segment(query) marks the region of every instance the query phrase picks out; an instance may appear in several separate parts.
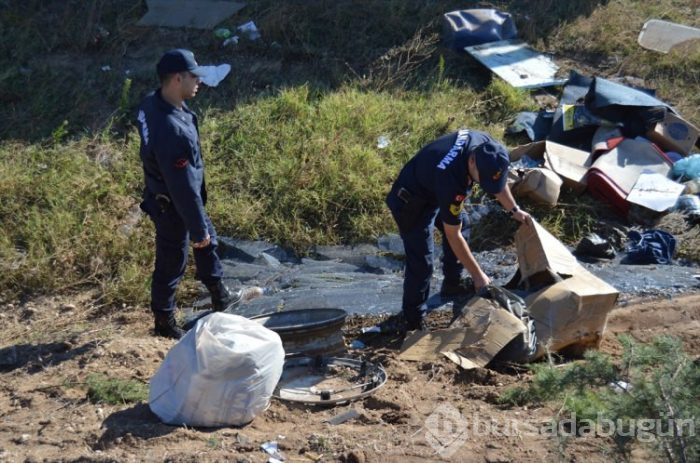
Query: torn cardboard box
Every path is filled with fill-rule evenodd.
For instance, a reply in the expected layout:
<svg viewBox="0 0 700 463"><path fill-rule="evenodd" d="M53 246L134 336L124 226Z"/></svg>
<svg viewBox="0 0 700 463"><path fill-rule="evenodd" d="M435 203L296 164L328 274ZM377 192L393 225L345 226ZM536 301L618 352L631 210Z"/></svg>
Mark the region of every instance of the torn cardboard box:
<svg viewBox="0 0 700 463"><path fill-rule="evenodd" d="M529 320L534 321L534 330L528 330L528 324L492 300L475 297L465 307L462 316L445 329L428 332L415 332L406 339L399 358L416 361L432 361L444 356L466 369L486 366L496 355L521 362L525 351L527 360L533 360L551 352L566 350L578 353L588 348L598 346L606 326L608 314L613 308L618 296L618 291L583 268L565 246L534 221L532 226L521 225L515 237L520 268L506 288L516 290L533 289L525 298ZM520 342L517 349L512 349L513 343ZM528 341L528 336L533 342L531 346Z"/></svg>
<svg viewBox="0 0 700 463"><path fill-rule="evenodd" d="M562 179L554 172L545 168L534 168L524 170L522 177L517 180L511 188L512 194L516 197L523 197L528 198L536 203L547 206L552 207L557 204L562 183Z"/></svg>
<svg viewBox="0 0 700 463"><path fill-rule="evenodd" d="M694 147L700 135L700 129L685 120L676 114L668 111L663 120L657 123L652 129L647 132L647 137L665 151L673 151L684 155L688 155Z"/></svg>
<svg viewBox="0 0 700 463"><path fill-rule="evenodd" d="M563 245L540 225L534 221L532 226L521 226L515 236L516 245L520 270L506 287L512 290L517 288L532 287L532 282L543 275L551 276L550 282L537 282L542 288L525 297L530 318L534 320L538 341L538 349L535 357L541 357L548 350L552 352L568 349L579 351L598 346L606 326L608 314L613 308L619 294L616 289L586 270Z"/></svg>

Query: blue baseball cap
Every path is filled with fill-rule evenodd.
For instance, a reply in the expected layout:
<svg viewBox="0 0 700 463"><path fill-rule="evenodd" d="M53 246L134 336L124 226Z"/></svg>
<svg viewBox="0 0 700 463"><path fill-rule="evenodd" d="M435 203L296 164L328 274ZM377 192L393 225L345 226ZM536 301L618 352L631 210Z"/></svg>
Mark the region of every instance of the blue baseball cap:
<svg viewBox="0 0 700 463"><path fill-rule="evenodd" d="M184 49L174 49L166 52L161 58L156 66L158 75L162 75L171 74L188 71L200 77L204 75L201 68L196 61L192 51Z"/></svg>
<svg viewBox="0 0 700 463"><path fill-rule="evenodd" d="M508 170L510 162L509 154L506 148L502 145L494 141L488 141L473 149L472 152L475 157L476 165L479 175L479 184L484 191L490 194L497 194L504 190L506 183Z"/></svg>

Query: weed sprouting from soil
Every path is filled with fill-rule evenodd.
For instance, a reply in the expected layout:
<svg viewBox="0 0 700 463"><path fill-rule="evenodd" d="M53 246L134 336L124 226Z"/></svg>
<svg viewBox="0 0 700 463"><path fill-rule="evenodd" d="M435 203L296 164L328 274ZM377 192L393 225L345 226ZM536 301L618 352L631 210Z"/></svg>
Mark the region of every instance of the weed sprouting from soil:
<svg viewBox="0 0 700 463"><path fill-rule="evenodd" d="M136 380L126 380L114 378L110 378L106 376L97 374L92 374L88 376L86 383L88 388L87 395L91 402L96 403L102 403L114 405L122 405L128 403L140 402L148 399L148 385Z"/></svg>

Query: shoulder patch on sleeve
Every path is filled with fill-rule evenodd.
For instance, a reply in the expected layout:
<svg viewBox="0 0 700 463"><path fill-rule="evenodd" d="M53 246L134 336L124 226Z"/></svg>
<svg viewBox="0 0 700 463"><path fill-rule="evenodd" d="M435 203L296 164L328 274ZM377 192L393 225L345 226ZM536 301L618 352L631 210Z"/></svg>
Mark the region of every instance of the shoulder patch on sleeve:
<svg viewBox="0 0 700 463"><path fill-rule="evenodd" d="M182 169L188 166L188 160L184 158L181 158L176 160L174 166L176 167L174 168Z"/></svg>

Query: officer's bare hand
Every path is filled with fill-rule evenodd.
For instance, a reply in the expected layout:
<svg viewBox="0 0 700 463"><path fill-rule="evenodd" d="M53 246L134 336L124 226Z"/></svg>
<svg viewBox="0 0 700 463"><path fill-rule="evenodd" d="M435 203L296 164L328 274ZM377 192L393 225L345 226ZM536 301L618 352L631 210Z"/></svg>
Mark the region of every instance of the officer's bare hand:
<svg viewBox="0 0 700 463"><path fill-rule="evenodd" d="M521 223L528 225L528 226L532 224L532 218L530 214L523 210L520 209L514 213L512 215L514 219Z"/></svg>
<svg viewBox="0 0 700 463"><path fill-rule="evenodd" d="M210 245L211 239L211 238L208 234L202 241L198 242L193 242L191 246L195 249L201 249L206 247Z"/></svg>

